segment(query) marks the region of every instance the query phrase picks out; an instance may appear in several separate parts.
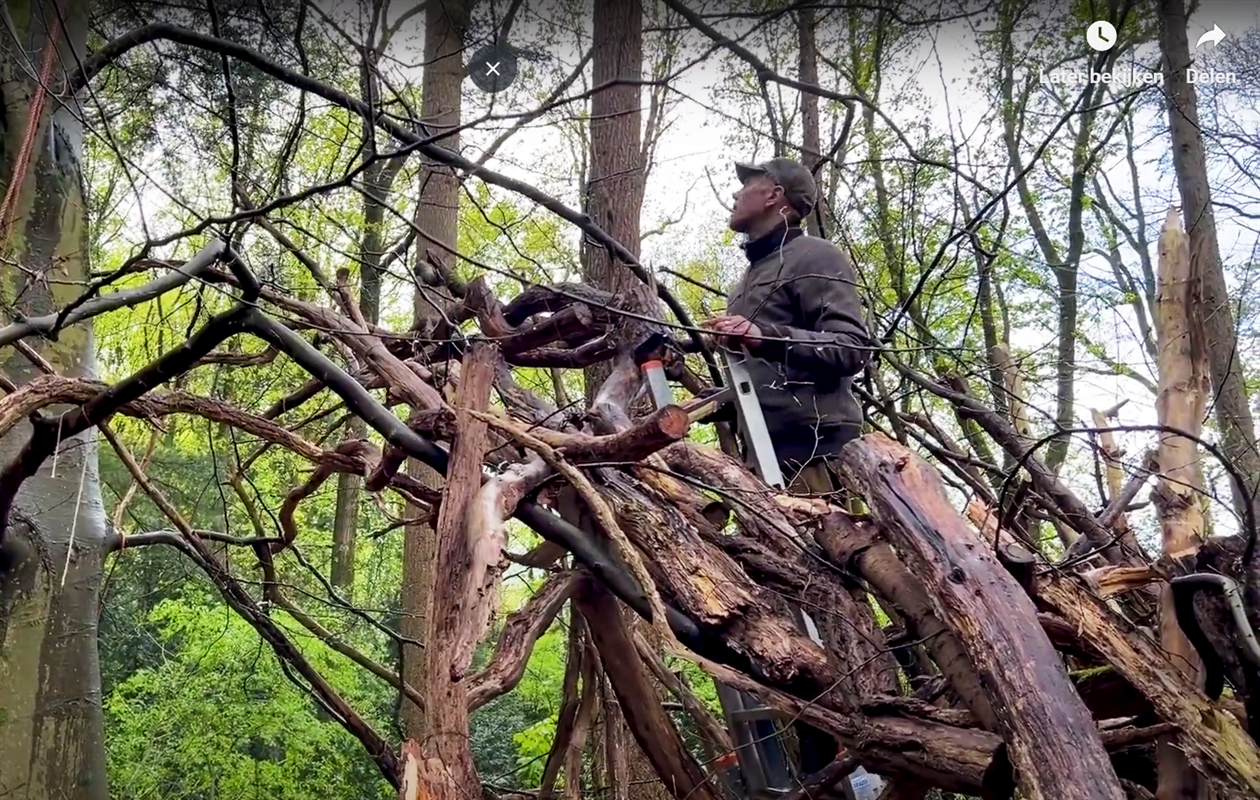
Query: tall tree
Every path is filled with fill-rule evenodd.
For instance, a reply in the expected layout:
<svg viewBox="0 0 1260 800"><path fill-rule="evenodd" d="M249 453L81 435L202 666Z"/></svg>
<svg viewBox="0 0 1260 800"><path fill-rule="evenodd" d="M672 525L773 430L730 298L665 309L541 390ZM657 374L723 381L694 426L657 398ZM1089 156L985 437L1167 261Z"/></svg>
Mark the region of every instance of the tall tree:
<svg viewBox="0 0 1260 800"><path fill-rule="evenodd" d="M97 639L97 609L107 531L99 485L95 429L57 443L56 455L20 487L0 540L0 796L94 800L107 798ZM66 305L89 279L87 223L81 171L83 130L73 100L52 96L45 88L66 85L57 65L78 65L85 56L89 4L83 0L8 7L3 34L3 148L0 158L4 202L0 207L0 245L6 266L0 267L0 307L7 318L48 314ZM97 369L92 329L86 325L63 331L58 338L31 340L30 345L65 375L94 379ZM8 380L21 384L37 374L32 362L10 348L0 368ZM10 465L32 435L32 425L23 423L0 441L0 463ZM43 427L55 427L55 416L41 417Z"/></svg>
<svg viewBox="0 0 1260 800"><path fill-rule="evenodd" d="M430 136L458 127L461 115L460 85L464 74L462 54L472 0L433 0L425 11L425 66L422 81L421 118ZM460 183L451 168L426 159L420 174L420 194L415 215L418 282L414 305L416 328L431 328L438 316L436 305L440 300L430 282L420 276L431 275L429 250L444 256L456 246ZM409 524L405 529L402 598L402 634L408 641L423 641L430 608L436 558L434 529L426 522ZM403 644L403 678L412 686L424 686L424 654L414 644ZM404 700L402 722L408 737L421 738L425 715L414 703ZM433 487L441 486L441 475L414 460L410 464L411 474ZM444 148L458 150L458 133L440 140ZM424 513L418 508L407 509L409 519Z"/></svg>
<svg viewBox="0 0 1260 800"><path fill-rule="evenodd" d="M369 143L364 156L367 167L364 172L363 215L359 254L360 291L359 306L365 321L371 324L379 323L382 267L386 214L394 181L405 162L405 157L377 160L378 144L375 125L364 119L362 127L364 141ZM360 476L342 472L338 477L333 536L333 549L330 579L334 586L352 589L354 575L355 537L359 519ZM380 58L400 24L384 27L384 15L389 3L379 0L374 6L372 30L382 28L379 40L362 49L359 65L361 95L366 102L374 106L380 104L381 84L378 73ZM366 425L356 416L348 425L347 438L362 438L366 433Z"/></svg>
<svg viewBox="0 0 1260 800"><path fill-rule="evenodd" d="M819 124L819 99L817 93L802 90L800 97L803 143L802 152L804 165L818 174L822 157ZM799 43L798 54L798 69L801 82L813 86L818 86L817 51L815 37L815 10L811 7L802 7L797 13L797 22ZM809 216L807 223L809 234L816 236L822 236L821 214L815 213Z"/></svg>
<svg viewBox="0 0 1260 800"><path fill-rule="evenodd" d="M643 9L640 0L595 0L593 11L593 81L596 91L591 100L590 135L590 159L586 185L587 209L593 220L637 257L640 251L642 202L644 197L646 160L642 140ZM643 800L672 797L650 762L628 731L623 714L611 692L605 699L605 734L611 758L608 766L610 797ZM584 251L584 278L599 288L623 295L638 279L606 249L587 245ZM609 362L586 369L586 394L589 402L611 371ZM623 786L616 772L624 765ZM615 754L620 750L625 755L623 765ZM590 623L600 625L597 618Z"/></svg>
<svg viewBox="0 0 1260 800"><path fill-rule="evenodd" d="M590 123L590 160L586 183L586 208L593 221L622 244L637 258L640 250L640 217L645 188L643 155L641 145L641 91L643 48L643 8L640 0L595 0L593 15L593 58L592 77L596 93L592 96ZM584 279L603 289L620 294L637 279L606 249L586 242L583 253ZM600 364L586 369L586 387L588 402L610 371L609 364Z"/></svg>
<svg viewBox="0 0 1260 800"><path fill-rule="evenodd" d="M1212 402L1224 452L1249 482L1232 493L1235 511L1245 520L1248 507L1256 508L1257 490L1260 486L1260 454L1257 450L1253 421L1244 383L1243 366L1238 351L1233 309L1230 304L1220 252L1207 173L1206 155L1200 127L1195 86L1186 79L1191 60L1186 25L1186 12L1183 0L1160 0L1161 46L1168 101L1173 166L1177 177L1190 254L1191 283L1202 286L1202 318L1191 323L1202 327L1210 370ZM1260 590L1253 551L1251 564L1245 564L1247 605L1253 626L1260 623Z"/></svg>

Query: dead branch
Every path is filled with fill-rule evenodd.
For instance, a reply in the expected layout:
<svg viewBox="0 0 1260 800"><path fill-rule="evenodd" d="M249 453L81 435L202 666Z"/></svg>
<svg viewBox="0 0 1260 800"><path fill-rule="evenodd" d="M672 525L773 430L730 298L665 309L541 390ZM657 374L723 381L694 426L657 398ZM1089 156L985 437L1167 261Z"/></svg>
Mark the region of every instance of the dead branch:
<svg viewBox="0 0 1260 800"><path fill-rule="evenodd" d="M576 602L587 622L587 627L599 651L604 670L616 695L628 726L642 750L661 777L662 782L678 799L719 800L717 788L709 783L705 775L683 744L681 737L661 705L661 701L649 681L621 614L621 609L607 589L588 580L580 587Z"/></svg>
<svg viewBox="0 0 1260 800"><path fill-rule="evenodd" d="M191 258L170 272L141 286L94 297L86 296L67 308L56 313L16 321L0 329L0 348L32 334L37 334L55 339L60 330L104 313L136 305L158 297L183 285L198 277L228 252L227 242L215 238Z"/></svg>
<svg viewBox="0 0 1260 800"><path fill-rule="evenodd" d="M468 701L470 711L515 688L524 674L533 646L541 635L549 628L562 607L572 596L577 587L576 573L562 572L550 576L541 588L528 600L524 606L509 617L497 641L495 651L485 669L469 678Z"/></svg>

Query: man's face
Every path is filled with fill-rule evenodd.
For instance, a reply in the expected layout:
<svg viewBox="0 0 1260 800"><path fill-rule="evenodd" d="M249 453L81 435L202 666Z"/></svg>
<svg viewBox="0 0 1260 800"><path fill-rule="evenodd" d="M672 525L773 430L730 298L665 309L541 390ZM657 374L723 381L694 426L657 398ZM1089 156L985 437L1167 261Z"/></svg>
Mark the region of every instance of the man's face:
<svg viewBox="0 0 1260 800"><path fill-rule="evenodd" d="M781 192L771 177L764 174L753 175L733 194L734 204L728 225L730 229L736 232L743 233L751 229L756 222L775 212L781 201Z"/></svg>

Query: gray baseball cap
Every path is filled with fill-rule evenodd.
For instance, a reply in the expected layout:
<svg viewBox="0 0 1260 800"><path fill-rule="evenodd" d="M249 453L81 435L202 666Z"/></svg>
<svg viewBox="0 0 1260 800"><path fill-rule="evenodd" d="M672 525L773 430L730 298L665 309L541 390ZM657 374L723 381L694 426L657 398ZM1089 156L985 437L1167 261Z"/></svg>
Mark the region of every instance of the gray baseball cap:
<svg viewBox="0 0 1260 800"><path fill-rule="evenodd" d="M738 178L742 183L757 175L764 174L770 176L784 191L785 196L791 206L802 217L808 216L816 204L818 192L817 185L810 171L798 162L792 159L780 157L758 164L736 162L735 167Z"/></svg>

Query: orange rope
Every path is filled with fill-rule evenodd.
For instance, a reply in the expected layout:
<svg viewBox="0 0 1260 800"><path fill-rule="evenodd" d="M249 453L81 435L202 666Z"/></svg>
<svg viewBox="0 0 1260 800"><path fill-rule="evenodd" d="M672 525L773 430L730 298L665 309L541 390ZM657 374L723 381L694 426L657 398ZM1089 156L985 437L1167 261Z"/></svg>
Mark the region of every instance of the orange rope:
<svg viewBox="0 0 1260 800"><path fill-rule="evenodd" d="M56 52L55 32L60 26L60 16L56 15L56 24L44 46L43 59L39 80L35 89L35 95L30 107L26 124L26 130L14 169L2 203L0 207L0 247L7 241L19 187L24 183L36 134L41 124L47 97L47 89Z"/></svg>

